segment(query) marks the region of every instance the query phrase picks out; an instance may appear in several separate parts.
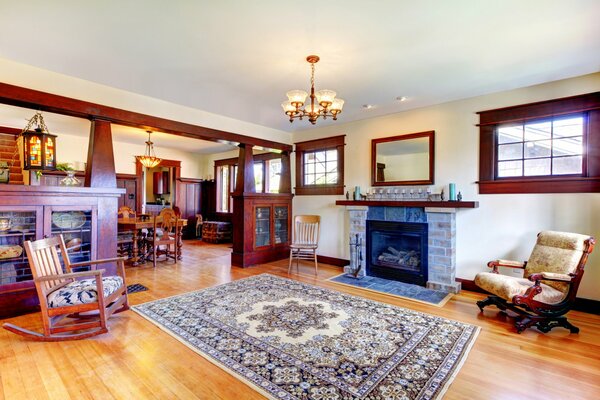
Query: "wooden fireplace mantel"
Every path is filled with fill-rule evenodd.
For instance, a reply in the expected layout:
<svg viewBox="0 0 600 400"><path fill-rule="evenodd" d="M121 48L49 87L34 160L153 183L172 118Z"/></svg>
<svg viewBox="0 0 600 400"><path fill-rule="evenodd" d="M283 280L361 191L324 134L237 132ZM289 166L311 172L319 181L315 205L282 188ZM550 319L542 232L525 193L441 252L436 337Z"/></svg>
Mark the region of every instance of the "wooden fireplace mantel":
<svg viewBox="0 0 600 400"><path fill-rule="evenodd" d="M440 208L478 208L480 204L476 201L415 201L371 200L364 200L360 201L352 200L337 200L335 205L342 206L371 206L394 207L417 207Z"/></svg>

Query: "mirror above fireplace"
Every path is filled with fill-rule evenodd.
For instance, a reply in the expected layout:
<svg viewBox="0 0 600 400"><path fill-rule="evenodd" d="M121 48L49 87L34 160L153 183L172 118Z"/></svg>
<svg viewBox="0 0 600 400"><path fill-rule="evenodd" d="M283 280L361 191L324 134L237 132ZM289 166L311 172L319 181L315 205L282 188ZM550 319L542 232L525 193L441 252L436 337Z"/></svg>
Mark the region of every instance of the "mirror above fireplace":
<svg viewBox="0 0 600 400"><path fill-rule="evenodd" d="M383 138L372 139L371 167L372 186L428 185L434 183L434 131L429 131Z"/></svg>

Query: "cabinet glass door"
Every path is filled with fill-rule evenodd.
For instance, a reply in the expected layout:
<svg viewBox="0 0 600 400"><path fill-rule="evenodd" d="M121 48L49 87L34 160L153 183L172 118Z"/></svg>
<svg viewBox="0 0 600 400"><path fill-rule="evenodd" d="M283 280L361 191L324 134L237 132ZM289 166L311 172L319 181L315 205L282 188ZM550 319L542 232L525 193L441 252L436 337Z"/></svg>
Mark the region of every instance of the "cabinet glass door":
<svg viewBox="0 0 600 400"><path fill-rule="evenodd" d="M270 233L270 229L271 207L256 207L255 212L255 247L269 246L271 241Z"/></svg>
<svg viewBox="0 0 600 400"><path fill-rule="evenodd" d="M65 242L69 257L70 262L73 263L92 260L93 226L93 211L89 209L86 210L72 211L52 210L50 214L51 232L51 236L62 235Z"/></svg>
<svg viewBox="0 0 600 400"><path fill-rule="evenodd" d="M288 206L274 206L274 234L275 244L283 244L288 242Z"/></svg>
<svg viewBox="0 0 600 400"><path fill-rule="evenodd" d="M36 240L36 210L29 211L0 211L0 285L33 280L23 245L25 240Z"/></svg>

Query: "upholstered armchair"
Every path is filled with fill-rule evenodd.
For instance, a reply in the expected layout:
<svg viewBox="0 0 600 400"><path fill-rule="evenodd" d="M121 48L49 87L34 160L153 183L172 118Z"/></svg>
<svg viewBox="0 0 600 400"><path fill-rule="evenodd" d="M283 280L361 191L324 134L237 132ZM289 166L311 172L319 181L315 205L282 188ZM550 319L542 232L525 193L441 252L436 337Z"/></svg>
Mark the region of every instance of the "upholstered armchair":
<svg viewBox="0 0 600 400"><path fill-rule="evenodd" d="M528 261L522 262L503 260L490 261L488 265L493 271L478 273L474 281L479 287L492 294L487 299L476 302L482 313L485 306L493 304L503 311L508 309L518 314L515 324L518 333L533 325L543 332L548 332L555 327L560 326L569 329L571 333L578 333L579 329L570 323L564 315L569 311L575 299L587 259L595 244L595 239L589 236L565 232L545 231L538 234L537 241ZM499 274L498 267L517 268L523 270L523 278L509 276Z"/></svg>

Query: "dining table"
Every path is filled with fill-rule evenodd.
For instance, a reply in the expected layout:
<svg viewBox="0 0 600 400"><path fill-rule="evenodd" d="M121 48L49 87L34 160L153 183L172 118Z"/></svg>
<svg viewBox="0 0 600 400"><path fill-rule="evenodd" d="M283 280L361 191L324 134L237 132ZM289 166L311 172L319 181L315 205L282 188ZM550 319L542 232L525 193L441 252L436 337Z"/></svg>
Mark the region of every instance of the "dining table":
<svg viewBox="0 0 600 400"><path fill-rule="evenodd" d="M122 218L118 218L118 232L132 232L132 255L133 267L145 262L145 254L140 252L138 244L142 229L152 229L156 218L157 222L161 222L162 217L158 216L146 216L142 217L138 216L136 217ZM177 225L176 241L178 260L182 260L181 250L183 245L182 236L183 227L187 225L187 219L182 218L178 218Z"/></svg>

